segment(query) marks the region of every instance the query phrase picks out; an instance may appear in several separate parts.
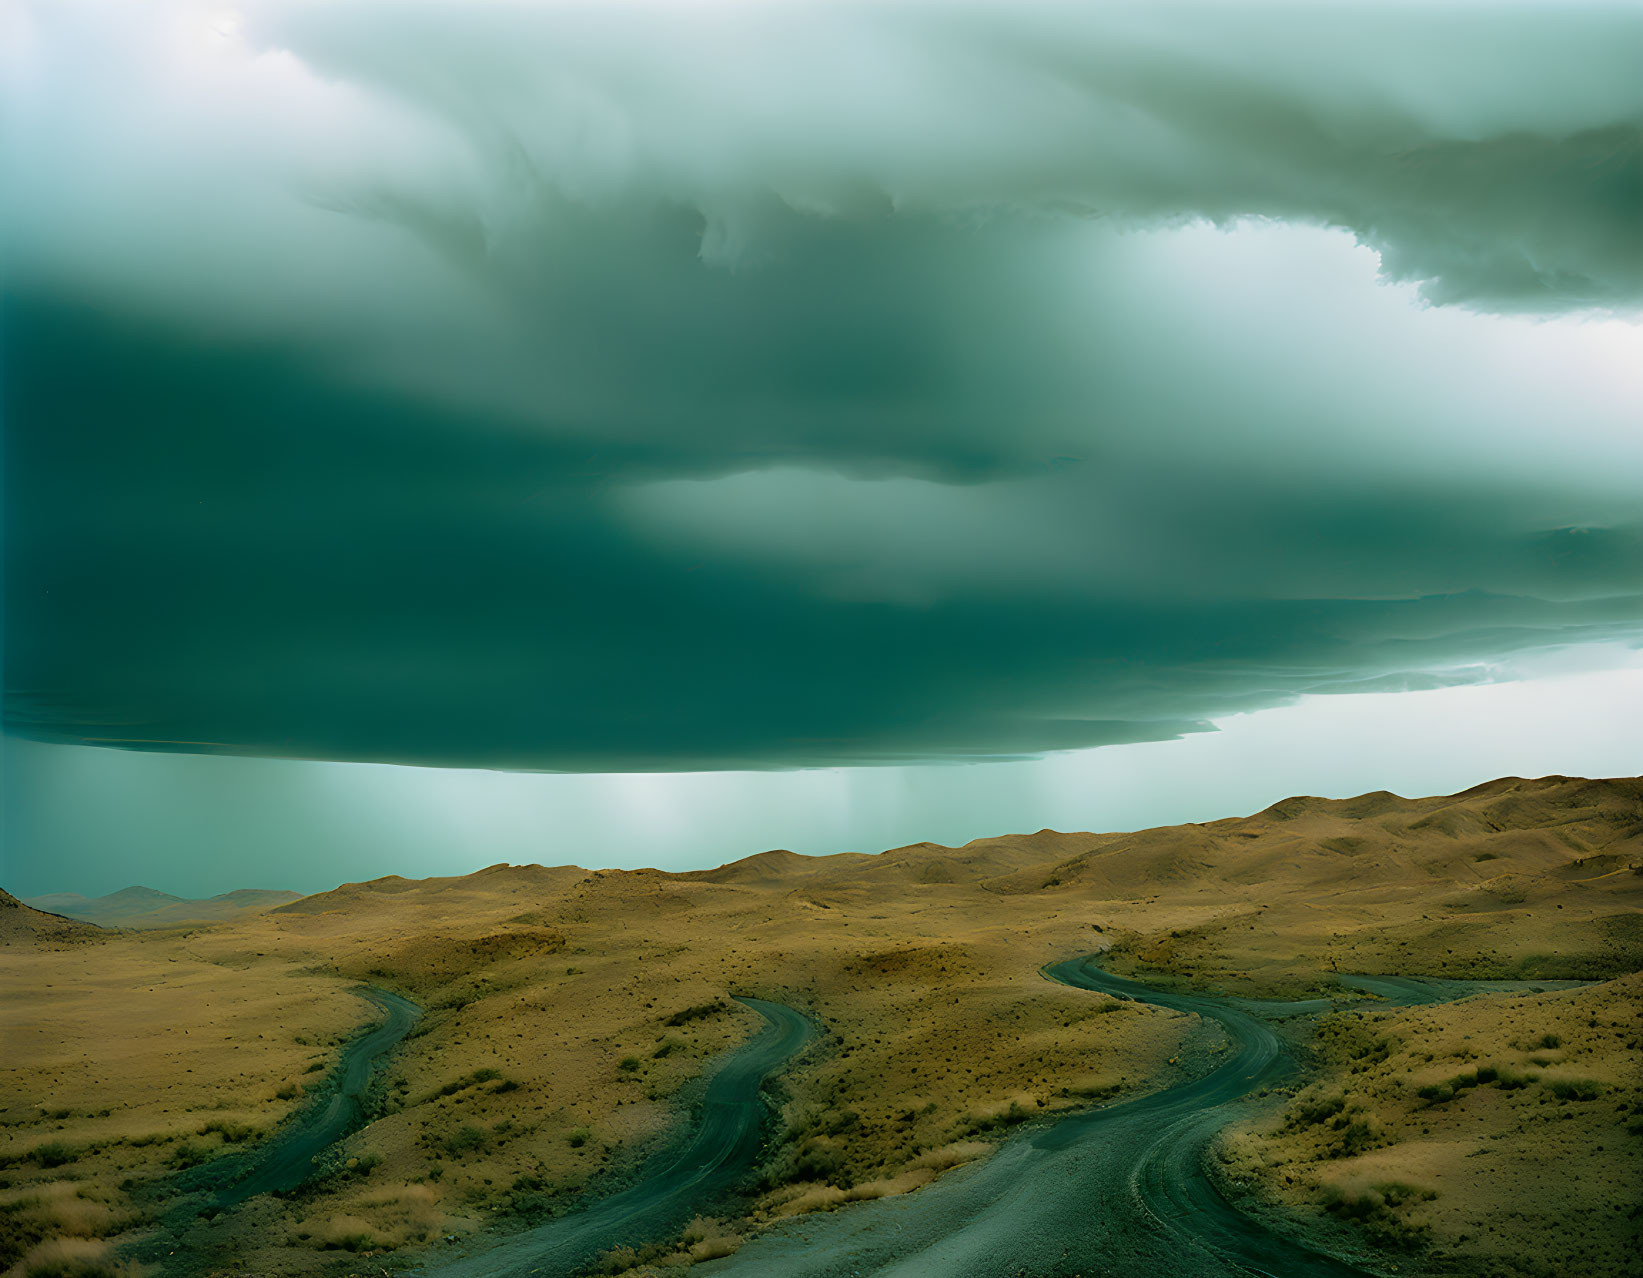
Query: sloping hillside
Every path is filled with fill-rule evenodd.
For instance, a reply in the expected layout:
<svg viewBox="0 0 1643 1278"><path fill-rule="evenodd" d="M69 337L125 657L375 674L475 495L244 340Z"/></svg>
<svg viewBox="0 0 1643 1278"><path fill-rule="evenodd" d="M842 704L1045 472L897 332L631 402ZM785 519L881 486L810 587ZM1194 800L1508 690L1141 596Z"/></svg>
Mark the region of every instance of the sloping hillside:
<svg viewBox="0 0 1643 1278"><path fill-rule="evenodd" d="M574 866L545 867L538 865L517 866L497 864L464 876L409 879L396 874L360 883L347 883L335 889L294 900L271 911L275 916L343 914L367 916L391 904L397 924L415 927L417 913L433 917L474 903L498 912L513 904L524 909L546 896L558 894L587 878L590 872Z"/></svg>
<svg viewBox="0 0 1643 1278"><path fill-rule="evenodd" d="M33 908L0 889L0 945L27 945L65 943L96 939L103 931L91 924Z"/></svg>

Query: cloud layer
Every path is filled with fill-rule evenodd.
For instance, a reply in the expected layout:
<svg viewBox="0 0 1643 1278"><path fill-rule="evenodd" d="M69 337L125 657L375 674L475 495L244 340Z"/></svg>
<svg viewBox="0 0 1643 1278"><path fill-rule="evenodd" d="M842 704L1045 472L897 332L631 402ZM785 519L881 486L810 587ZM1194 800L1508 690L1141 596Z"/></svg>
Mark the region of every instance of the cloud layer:
<svg viewBox="0 0 1643 1278"><path fill-rule="evenodd" d="M10 14L3 180L23 197L7 213L7 719L14 730L51 739L158 748L573 770L752 767L1010 756L1198 731L1212 718L1313 692L1462 683L1527 650L1636 637L1641 567L1638 334L1643 20L1623 7L1186 6L371 4L127 13L119 6L44 4Z"/></svg>

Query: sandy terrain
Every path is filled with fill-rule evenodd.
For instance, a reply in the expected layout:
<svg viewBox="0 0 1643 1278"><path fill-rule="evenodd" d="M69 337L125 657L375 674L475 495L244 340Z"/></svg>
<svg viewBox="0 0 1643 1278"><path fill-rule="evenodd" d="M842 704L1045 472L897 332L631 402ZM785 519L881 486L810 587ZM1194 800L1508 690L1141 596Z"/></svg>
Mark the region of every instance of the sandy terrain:
<svg viewBox="0 0 1643 1278"><path fill-rule="evenodd" d="M412 1264L425 1243L529 1224L619 1185L670 1125L707 1063L751 1034L757 1022L726 997L767 997L808 1013L826 1032L784 1078L778 1148L738 1218L700 1221L670 1258L727 1250L758 1222L912 1190L980 1155L1019 1121L1159 1087L1207 1066L1219 1044L1195 1020L1056 986L1038 976L1041 964L1113 944L1112 967L1230 993L1295 995L1323 989L1332 969L1464 975L1608 978L1643 969L1642 783L1507 780L1442 799L1290 800L1249 818L1121 835L1049 833L814 859L773 852L706 873L588 872L572 867L498 867L462 878L357 884L218 927L0 948L8 1049L0 1072L3 1262L26 1274L56 1246L92 1251L151 1222L179 1166L233 1150L291 1113L368 1011L348 990L363 981L405 994L428 1012L389 1062L368 1106L374 1121L342 1144L327 1175L290 1198L258 1198L205 1225L216 1272L351 1274L362 1263ZM1289 1218L1315 1220L1372 1250L1386 1242L1363 1214L1327 1208L1324 1170L1303 1186L1284 1136L1251 1130L1227 1147L1243 1179ZM1527 1254L1532 1223L1506 1196L1453 1190L1444 1169L1419 1244L1441 1259L1489 1236L1501 1254ZM1605 1074L1599 1101L1545 1102L1603 1134L1559 1147L1571 1175L1602 1182L1626 1139L1626 1080ZM1537 1089L1468 1088L1441 1119L1508 1159L1517 1111ZM1399 1048L1376 1069L1416 1073L1450 1016L1473 1015L1468 1006L1397 1013ZM1580 996L1620 1001L1634 988L1617 983Z"/></svg>

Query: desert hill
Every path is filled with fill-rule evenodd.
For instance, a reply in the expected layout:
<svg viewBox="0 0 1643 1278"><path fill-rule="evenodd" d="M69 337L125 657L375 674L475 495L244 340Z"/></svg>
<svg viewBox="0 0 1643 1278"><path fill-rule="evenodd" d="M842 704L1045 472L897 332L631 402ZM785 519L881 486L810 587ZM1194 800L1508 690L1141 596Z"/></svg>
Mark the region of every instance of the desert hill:
<svg viewBox="0 0 1643 1278"><path fill-rule="evenodd" d="M675 877L686 881L791 887L795 880L807 878L844 865L852 865L872 859L864 854L843 853L826 856L808 856L785 849L775 849L746 857L708 870L683 872Z"/></svg>
<svg viewBox="0 0 1643 1278"><path fill-rule="evenodd" d="M92 939L101 934L101 929L85 922L34 908L0 889L0 945L38 945Z"/></svg>
<svg viewBox="0 0 1643 1278"><path fill-rule="evenodd" d="M526 908L548 895L554 895L590 877L590 872L579 867L497 864L466 875L413 880L396 875L350 884L281 904L271 912L280 915L309 915L374 913L383 910L403 924L412 925L405 912L435 915L459 910L470 902L483 902L491 906L513 903Z"/></svg>
<svg viewBox="0 0 1643 1278"><path fill-rule="evenodd" d="M1532 781L1511 778L1453 796L1405 800L1382 791L1343 800L1289 797L1252 816L1122 834L1057 836L1061 848L1084 846L1051 867L1052 882L1034 883L1031 873L995 880L989 885L1005 891L1080 886L1124 896L1160 884L1207 880L1255 883L1278 880L1293 886L1399 886L1413 876L1451 877L1463 885L1482 884L1505 874L1545 874L1602 858L1643 860L1643 782L1632 780L1589 781L1555 777ZM1056 845L1034 835L1046 852Z"/></svg>
<svg viewBox="0 0 1643 1278"><path fill-rule="evenodd" d="M1401 1078L1439 1070L1426 1053L1484 1045L1516 1069L1519 1043L1561 1037L1546 1077L1593 1081L1603 1102L1557 1130L1594 1135L1567 1155L1583 1186L1622 1185L1614 1114L1643 1111L1617 1017L1643 964L1643 780L1504 779L1449 797L1289 798L1247 817L1124 833L1034 833L812 858L779 849L694 873L497 865L466 876L357 882L194 932L108 932L97 947L7 946L0 978L16 995L0 1013L11 1058L0 1063L0 1152L30 1185L64 1177L28 1151L67 1151L80 1190L134 1211L128 1190L277 1125L369 1010L349 992L362 981L400 992L428 1010L384 1077L376 1118L343 1151L363 1168L298 1203L264 1202L222 1246L254 1273L299 1275L362 1233L390 1251L560 1209L619 1180L623 1162L669 1127L680 1092L757 1025L728 995L766 996L807 1012L826 1033L784 1083L776 1147L753 1211L759 1221L919 1188L1026 1118L1157 1088L1213 1064L1224 1044L1200 1023L1046 982L1039 965L1105 948L1111 969L1237 994L1343 997L1341 1043L1390 1043L1372 1074L1345 1056L1327 1086L1373 1113L1382 1145L1354 1152L1254 1126L1234 1153L1250 1183L1266 1185L1276 1211L1323 1212L1310 1198L1397 1159L1441 1115L1444 1139L1420 1145L1422 1182L1438 1188L1420 1220L1481 1273L1598 1274L1569 1264L1568 1231L1526 1226L1507 1203L1444 1189L1488 1156L1528 1167L1556 1096L1543 1085L1504 1095L1472 1087L1436 1116ZM1583 978L1599 985L1403 1013L1378 1030L1354 1028L1375 1003L1335 984L1330 969L1460 977ZM1600 1187L1581 1229L1624 1220ZM62 1117L46 1121L37 1098L49 1093ZM108 1068L111 1033L127 1056Z"/></svg>
<svg viewBox="0 0 1643 1278"><path fill-rule="evenodd" d="M101 897L89 898L76 893L61 893L29 898L24 903L36 908L109 928L148 929L228 921L301 899L301 893L281 890L241 889L204 899L187 899L142 886L132 886Z"/></svg>
<svg viewBox="0 0 1643 1278"><path fill-rule="evenodd" d="M1612 972L1643 963L1643 779L1502 778L1454 795L1404 799L1383 790L1344 799L1287 797L1254 815L1129 833L1058 833L988 837L955 848L926 842L868 855L806 857L784 850L673 878L803 896L811 905L864 905L886 893L912 894L936 885L970 885L995 895L1034 897L1021 907L1054 910L1100 904L1115 913L1169 900L1175 908L1205 912L1171 929L1169 951L1195 950L1200 972L1232 965L1209 961L1216 936L1236 913L1244 930L1273 929L1272 962L1286 961L1296 940L1285 932L1278 908L1332 913L1344 927L1331 929L1332 953L1319 954L1315 937L1301 946L1305 961L1408 970L1449 968L1455 934L1514 925L1518 944L1499 947L1489 975L1554 975L1553 968L1595 964ZM1444 919L1441 939L1416 945L1404 935L1377 936L1391 912L1402 926ZM1562 945L1541 944L1536 920L1548 906L1562 911ZM1165 959L1155 944L1148 961Z"/></svg>

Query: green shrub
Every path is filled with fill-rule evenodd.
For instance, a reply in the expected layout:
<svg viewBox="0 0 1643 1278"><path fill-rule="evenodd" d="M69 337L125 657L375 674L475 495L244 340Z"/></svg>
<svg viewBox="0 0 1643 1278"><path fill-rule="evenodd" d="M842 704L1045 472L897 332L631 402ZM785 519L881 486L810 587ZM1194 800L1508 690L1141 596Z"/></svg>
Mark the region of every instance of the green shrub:
<svg viewBox="0 0 1643 1278"><path fill-rule="evenodd" d="M225 1143L237 1144L251 1139L258 1135L258 1130L250 1125L229 1120L214 1120L207 1123L199 1129L199 1134L203 1136L215 1132L220 1133Z"/></svg>
<svg viewBox="0 0 1643 1278"><path fill-rule="evenodd" d="M724 1011L724 1004L720 1001L716 1000L709 1003L688 1007L665 1018L663 1024L672 1027L679 1027L692 1020L706 1018Z"/></svg>
<svg viewBox="0 0 1643 1278"><path fill-rule="evenodd" d="M1349 1123L1341 1134L1341 1147L1346 1156L1353 1156L1375 1145L1377 1137L1373 1129L1367 1121L1357 1120Z"/></svg>
<svg viewBox="0 0 1643 1278"><path fill-rule="evenodd" d="M1320 1124L1338 1115L1345 1109L1346 1103L1344 1096L1321 1098L1298 1104L1294 1111L1290 1120L1290 1126L1302 1129Z"/></svg>
<svg viewBox="0 0 1643 1278"><path fill-rule="evenodd" d="M785 1181L820 1181L833 1182L842 1173L844 1160L842 1154L831 1146L812 1141L797 1150L787 1162Z"/></svg>
<svg viewBox="0 0 1643 1278"><path fill-rule="evenodd" d="M1389 1246L1411 1248L1422 1245L1429 1231L1428 1227L1408 1222L1401 1213L1406 1206L1414 1202L1436 1198L1435 1191L1420 1189L1402 1182L1379 1182L1362 1190L1346 1190L1336 1187L1328 1187L1324 1193L1324 1207L1327 1212L1360 1225L1379 1242Z"/></svg>
<svg viewBox="0 0 1643 1278"><path fill-rule="evenodd" d="M521 1174L515 1178L510 1187L505 1210L515 1215L530 1217L538 1217L551 1212L554 1204L555 1191L553 1183L543 1176L534 1174Z"/></svg>
<svg viewBox="0 0 1643 1278"><path fill-rule="evenodd" d="M1545 1080L1544 1085L1557 1099L1565 1101L1595 1101L1602 1093L1602 1085L1590 1079L1555 1079Z"/></svg>
<svg viewBox="0 0 1643 1278"><path fill-rule="evenodd" d="M55 1168L74 1161L78 1158L78 1151L63 1141L53 1141L38 1145L28 1156L43 1168Z"/></svg>
<svg viewBox="0 0 1643 1278"><path fill-rule="evenodd" d="M619 1064L618 1068L624 1072L635 1072L640 1068L641 1063L638 1057L633 1056L623 1057Z"/></svg>
<svg viewBox="0 0 1643 1278"><path fill-rule="evenodd" d="M500 1070L489 1067L481 1067L443 1085L434 1093L435 1097L450 1096L469 1087L501 1078ZM505 1087L492 1090L510 1090Z"/></svg>
<svg viewBox="0 0 1643 1278"><path fill-rule="evenodd" d="M488 1142L489 1134L482 1128L471 1125L466 1125L457 1132L444 1140L443 1146L447 1153L456 1156L482 1148Z"/></svg>

